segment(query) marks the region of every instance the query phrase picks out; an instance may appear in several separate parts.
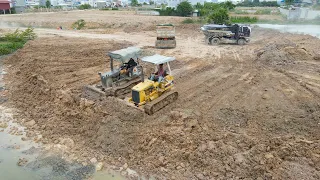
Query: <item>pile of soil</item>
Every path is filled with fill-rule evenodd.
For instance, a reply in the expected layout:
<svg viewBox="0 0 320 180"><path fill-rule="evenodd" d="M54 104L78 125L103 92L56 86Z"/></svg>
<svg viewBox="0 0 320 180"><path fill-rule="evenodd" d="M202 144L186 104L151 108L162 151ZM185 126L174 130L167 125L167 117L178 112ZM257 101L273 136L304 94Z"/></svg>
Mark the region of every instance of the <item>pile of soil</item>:
<svg viewBox="0 0 320 180"><path fill-rule="evenodd" d="M291 66L286 70L297 71L297 79L270 68L261 68L254 64L261 61L269 63L270 58L277 62L283 60L297 62L300 55L294 44L308 43L299 36L293 43L277 43L264 48L263 44L253 43L243 47L236 46L216 47L200 45L197 50L204 48L203 52L218 50L221 56L212 56L202 53L205 58L199 58L199 54L191 53L182 61L182 55L176 59L180 63L173 64L172 69L180 68L182 73L175 74L176 89L179 93L178 100L151 116L145 114L120 102L116 98L96 99L81 99L82 86L100 81L97 72L105 70L106 63L105 52L126 47L130 43L89 39L59 38L41 38L30 42L24 48L5 60L9 73L6 80L9 90L9 102L20 111L20 123L28 125L28 137L39 131L43 136L42 142L47 143L62 144L68 147L66 153L82 162L89 162L93 158L125 169L129 167L143 174L155 175L159 179L305 179L320 179L320 148L319 133L320 115L319 94L302 86L300 82L312 84L316 88L320 83L317 78L320 64L308 61L302 66ZM264 49L258 62L250 54L255 49ZM176 49L184 51L178 47L168 52L175 53ZM307 54L312 54L312 50L306 48ZM274 56L273 49L279 54ZM319 46L319 40L314 44Z"/></svg>
<svg viewBox="0 0 320 180"><path fill-rule="evenodd" d="M307 52L305 48L301 48L296 44L289 40L282 40L280 41L276 41L268 44L257 52L257 61L270 66L282 66L286 65L295 64L295 61L305 61L312 60L312 55L311 55Z"/></svg>

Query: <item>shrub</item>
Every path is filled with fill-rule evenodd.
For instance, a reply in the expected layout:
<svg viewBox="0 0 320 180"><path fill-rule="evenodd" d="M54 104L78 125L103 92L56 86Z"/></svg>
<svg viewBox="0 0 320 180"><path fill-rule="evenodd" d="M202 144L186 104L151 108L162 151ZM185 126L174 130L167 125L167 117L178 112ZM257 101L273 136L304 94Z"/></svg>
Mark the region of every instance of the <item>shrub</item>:
<svg viewBox="0 0 320 180"><path fill-rule="evenodd" d="M219 8L219 9L215 11L210 15L208 17L208 22L210 23L214 22L216 24L227 24L229 23L229 19L228 10L224 8Z"/></svg>
<svg viewBox="0 0 320 180"><path fill-rule="evenodd" d="M46 8L51 8L51 2L48 0L46 2Z"/></svg>
<svg viewBox="0 0 320 180"><path fill-rule="evenodd" d="M176 15L175 9L173 8L168 7L160 10L158 10L158 11L161 17L162 16L172 16Z"/></svg>
<svg viewBox="0 0 320 180"><path fill-rule="evenodd" d="M132 0L131 2L131 6L140 6L139 2L137 1L139 0Z"/></svg>
<svg viewBox="0 0 320 180"><path fill-rule="evenodd" d="M35 29L28 27L30 28L28 28L24 31L19 31L21 30L17 29L14 31L16 32L10 33L5 34L5 35L4 39L9 42L24 42L24 43L28 41L29 40L36 38L36 35L33 30Z"/></svg>
<svg viewBox="0 0 320 180"><path fill-rule="evenodd" d="M189 18L186 19L181 22L184 24L191 24L196 22L193 20L194 19Z"/></svg>
<svg viewBox="0 0 320 180"><path fill-rule="evenodd" d="M185 1L184 1L179 4L178 5L176 11L176 13L180 16L187 16L191 15L191 14L193 10L193 8L191 4L189 3L191 2Z"/></svg>
<svg viewBox="0 0 320 180"><path fill-rule="evenodd" d="M4 55L12 53L18 49L22 48L25 43L29 40L36 38L36 34L33 32L33 28L28 28L24 31L21 31L17 29L16 30L15 32L5 34L5 36L0 38L0 55Z"/></svg>
<svg viewBox="0 0 320 180"><path fill-rule="evenodd" d="M87 4L83 4L79 6L78 9L82 10L86 9L90 9L91 7L91 5Z"/></svg>
<svg viewBox="0 0 320 180"><path fill-rule="evenodd" d="M16 14L16 10L15 7L10 8L11 10L11 14Z"/></svg>
<svg viewBox="0 0 320 180"><path fill-rule="evenodd" d="M314 5L312 8L315 10L320 10L320 1L318 5Z"/></svg>
<svg viewBox="0 0 320 180"><path fill-rule="evenodd" d="M85 27L86 23L83 19L79 19L81 20L78 20L72 24L72 28L75 29L79 30Z"/></svg>

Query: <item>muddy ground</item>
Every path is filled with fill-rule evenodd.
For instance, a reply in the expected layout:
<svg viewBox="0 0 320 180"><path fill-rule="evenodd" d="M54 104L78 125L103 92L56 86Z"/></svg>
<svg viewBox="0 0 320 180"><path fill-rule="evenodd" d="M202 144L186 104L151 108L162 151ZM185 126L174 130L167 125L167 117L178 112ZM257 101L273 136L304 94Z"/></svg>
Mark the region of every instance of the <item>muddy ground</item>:
<svg viewBox="0 0 320 180"><path fill-rule="evenodd" d="M92 34L88 29L86 33L70 31L37 30L39 37L11 56L6 58L4 62L7 68L6 81L9 101L5 105L16 108L20 115L20 123L27 125L29 130L27 135L31 138L37 131L44 135L40 142L65 145L68 158L88 163L94 158L107 164L133 169L142 175L152 175L159 179L320 179L320 61L319 56L320 40L306 35L285 34L270 30L253 28L252 41L246 46L226 45L216 47L205 45L197 25L178 25L177 30L177 48L169 50L154 50L154 32L142 29L136 32L126 32L123 28L117 29L118 33L112 35ZM129 107L112 98L84 100L81 96L83 86L100 81L97 72L107 69L108 61L106 52L126 47L131 45L141 46L145 52L174 56L178 59L172 65L179 97L177 101L151 116Z"/></svg>

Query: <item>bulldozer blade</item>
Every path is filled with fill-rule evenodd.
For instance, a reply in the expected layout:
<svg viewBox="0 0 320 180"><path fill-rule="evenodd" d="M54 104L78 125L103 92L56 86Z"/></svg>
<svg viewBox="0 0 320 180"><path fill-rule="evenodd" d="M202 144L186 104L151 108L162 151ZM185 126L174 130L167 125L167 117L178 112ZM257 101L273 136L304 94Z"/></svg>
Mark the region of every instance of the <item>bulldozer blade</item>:
<svg viewBox="0 0 320 180"><path fill-rule="evenodd" d="M105 92L101 90L101 89L91 85L87 85L86 87L85 85L82 96L87 97L85 98L90 97L99 98L97 99L105 98L106 96Z"/></svg>

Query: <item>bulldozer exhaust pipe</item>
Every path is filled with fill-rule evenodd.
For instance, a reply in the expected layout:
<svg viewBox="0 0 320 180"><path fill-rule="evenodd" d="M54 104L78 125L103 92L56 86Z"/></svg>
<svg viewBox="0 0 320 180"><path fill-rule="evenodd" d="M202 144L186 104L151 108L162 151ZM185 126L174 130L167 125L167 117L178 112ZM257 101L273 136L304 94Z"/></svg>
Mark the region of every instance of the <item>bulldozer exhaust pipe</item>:
<svg viewBox="0 0 320 180"><path fill-rule="evenodd" d="M144 82L144 74L143 67L140 66L141 70L141 81Z"/></svg>

